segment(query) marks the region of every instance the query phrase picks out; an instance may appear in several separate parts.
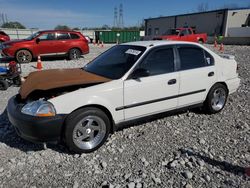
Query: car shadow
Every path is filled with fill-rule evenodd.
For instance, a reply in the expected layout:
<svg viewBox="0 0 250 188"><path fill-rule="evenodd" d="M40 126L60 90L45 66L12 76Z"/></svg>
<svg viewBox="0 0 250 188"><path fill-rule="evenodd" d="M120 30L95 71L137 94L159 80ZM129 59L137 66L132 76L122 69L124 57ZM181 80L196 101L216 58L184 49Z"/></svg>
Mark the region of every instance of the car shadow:
<svg viewBox="0 0 250 188"><path fill-rule="evenodd" d="M185 149L180 149L180 152L183 154L188 154L189 156L193 156L202 160L206 163L213 166L214 167L216 167L222 170L233 174L239 176L244 176L245 172L245 168L237 165L235 165L225 161L220 161L215 159L211 159L211 158L201 154L202 153L197 152L193 150Z"/></svg>
<svg viewBox="0 0 250 188"><path fill-rule="evenodd" d="M51 143L47 143L45 148L45 145L40 143L33 143L25 140L18 136L14 128L9 121L7 113L7 112L6 108L2 114L0 114L0 142L3 143L12 148L15 148L24 152L39 151L41 151L47 148L48 148L61 153L69 153L69 151L67 149L67 148L60 144Z"/></svg>

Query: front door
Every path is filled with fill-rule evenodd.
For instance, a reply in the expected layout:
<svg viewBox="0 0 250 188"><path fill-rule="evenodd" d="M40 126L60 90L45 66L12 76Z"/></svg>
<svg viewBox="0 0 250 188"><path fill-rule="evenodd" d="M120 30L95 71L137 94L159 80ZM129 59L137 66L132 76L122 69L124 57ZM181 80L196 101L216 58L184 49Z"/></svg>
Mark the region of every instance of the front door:
<svg viewBox="0 0 250 188"><path fill-rule="evenodd" d="M39 42L35 44L35 48L36 54L43 56L50 55L52 55L56 53L57 49L56 47L55 49L56 41L55 33L51 32L52 33L48 32L48 33L44 33L37 37L40 41Z"/></svg>
<svg viewBox="0 0 250 188"><path fill-rule="evenodd" d="M173 48L171 47L160 47L162 48L153 49L144 59L137 67L136 69L145 69L149 71L149 75L147 77L143 77L135 79L129 79L124 81L124 110L125 120L128 120L141 117L152 114L157 113L176 108L177 104L177 97L179 89L179 77L177 72L175 72L175 68Z"/></svg>

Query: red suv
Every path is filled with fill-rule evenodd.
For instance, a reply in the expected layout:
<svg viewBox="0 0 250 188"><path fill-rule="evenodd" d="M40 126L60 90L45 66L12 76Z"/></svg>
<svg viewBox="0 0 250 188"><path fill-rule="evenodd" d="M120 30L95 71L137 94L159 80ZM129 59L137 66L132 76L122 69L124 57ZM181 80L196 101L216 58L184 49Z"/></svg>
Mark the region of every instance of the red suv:
<svg viewBox="0 0 250 188"><path fill-rule="evenodd" d="M31 36L23 40L11 41L3 43L2 48L2 56L11 56L15 57L18 62L22 63L26 63L30 62L34 58L41 56L50 56L67 55L69 59L76 59L85 54L89 53L89 49L88 42L84 36L80 32L60 30L50 30L46 31L40 31L31 35Z"/></svg>
<svg viewBox="0 0 250 188"><path fill-rule="evenodd" d="M1 31L0 32L0 45L2 43L10 40L10 38L5 32Z"/></svg>

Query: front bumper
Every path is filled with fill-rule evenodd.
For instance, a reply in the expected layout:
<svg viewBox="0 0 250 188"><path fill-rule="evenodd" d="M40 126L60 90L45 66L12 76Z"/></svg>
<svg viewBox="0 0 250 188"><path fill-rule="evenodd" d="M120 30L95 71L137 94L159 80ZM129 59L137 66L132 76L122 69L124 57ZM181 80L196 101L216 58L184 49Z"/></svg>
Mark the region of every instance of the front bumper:
<svg viewBox="0 0 250 188"><path fill-rule="evenodd" d="M65 115L57 115L53 117L36 117L28 115L22 113L21 110L24 105L25 104L19 104L15 96L9 100L7 108L8 116L11 123L15 128L18 135L24 139L33 142L46 142L59 141L61 137L62 129L65 117Z"/></svg>

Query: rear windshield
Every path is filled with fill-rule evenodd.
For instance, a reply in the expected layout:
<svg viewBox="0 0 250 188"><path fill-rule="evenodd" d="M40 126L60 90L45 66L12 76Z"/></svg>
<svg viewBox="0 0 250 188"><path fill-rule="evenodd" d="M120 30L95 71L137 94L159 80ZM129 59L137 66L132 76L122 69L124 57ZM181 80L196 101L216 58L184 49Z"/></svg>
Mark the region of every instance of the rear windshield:
<svg viewBox="0 0 250 188"><path fill-rule="evenodd" d="M99 56L90 63L85 66L84 69L85 71L89 72L112 79L118 79L122 77L135 63L141 56L144 52L146 49L146 47L139 46L125 45L117 45L110 49L105 52Z"/></svg>

